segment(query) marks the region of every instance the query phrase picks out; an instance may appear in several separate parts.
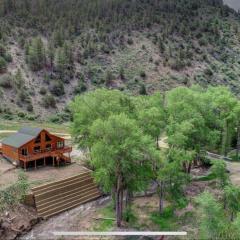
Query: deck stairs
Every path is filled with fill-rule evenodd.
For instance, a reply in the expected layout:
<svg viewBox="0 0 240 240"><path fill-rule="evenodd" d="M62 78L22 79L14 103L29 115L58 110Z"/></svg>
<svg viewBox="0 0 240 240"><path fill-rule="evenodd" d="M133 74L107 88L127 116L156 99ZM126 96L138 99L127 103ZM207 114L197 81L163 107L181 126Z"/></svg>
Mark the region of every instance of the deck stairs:
<svg viewBox="0 0 240 240"><path fill-rule="evenodd" d="M95 199L101 196L101 192L100 192L91 175L91 170L83 173L61 180L42 185L31 189L34 196L36 208L38 213L39 217L47 218L62 212L78 206L82 204Z"/></svg>

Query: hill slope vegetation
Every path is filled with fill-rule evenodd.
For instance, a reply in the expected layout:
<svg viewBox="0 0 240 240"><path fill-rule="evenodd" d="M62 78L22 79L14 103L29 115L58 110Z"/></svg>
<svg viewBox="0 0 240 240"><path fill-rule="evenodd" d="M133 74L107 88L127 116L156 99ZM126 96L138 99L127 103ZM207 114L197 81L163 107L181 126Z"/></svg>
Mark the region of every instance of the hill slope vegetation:
<svg viewBox="0 0 240 240"><path fill-rule="evenodd" d="M75 95L100 87L114 88L137 94L149 94L157 90L164 91L180 85L190 86L194 84L207 85L228 85L236 94L240 94L240 84L238 80L240 75L240 25L238 13L223 4L221 0L90 0L41 0L3 0L0 4L0 85L1 111L4 117L11 118L12 114L16 113L21 117L39 118L44 117L48 114L58 114L58 118L64 118L68 115L67 104Z"/></svg>

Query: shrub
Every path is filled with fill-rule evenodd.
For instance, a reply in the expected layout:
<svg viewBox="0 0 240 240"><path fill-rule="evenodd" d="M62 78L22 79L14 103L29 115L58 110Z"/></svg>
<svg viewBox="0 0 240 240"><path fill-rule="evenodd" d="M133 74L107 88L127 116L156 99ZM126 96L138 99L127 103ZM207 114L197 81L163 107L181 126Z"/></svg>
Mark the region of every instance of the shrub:
<svg viewBox="0 0 240 240"><path fill-rule="evenodd" d="M142 95L147 95L147 91L145 85L143 84L142 83L139 90L139 94Z"/></svg>
<svg viewBox="0 0 240 240"><path fill-rule="evenodd" d="M12 56L8 53L6 54L5 54L4 58L8 63L12 62Z"/></svg>
<svg viewBox="0 0 240 240"><path fill-rule="evenodd" d="M107 70L105 74L105 81L106 85L110 84L114 77L113 76L112 72L108 70Z"/></svg>
<svg viewBox="0 0 240 240"><path fill-rule="evenodd" d="M6 71L7 65L7 64L4 58L0 56L0 73L2 73Z"/></svg>
<svg viewBox="0 0 240 240"><path fill-rule="evenodd" d="M79 83L79 85L74 89L74 93L75 95L80 94L86 91L87 90L87 86L83 83Z"/></svg>
<svg viewBox="0 0 240 240"><path fill-rule="evenodd" d="M5 189L0 191L0 210L4 211L2 210L9 208L9 207L19 203L23 201L29 189L30 185L26 176L24 172L20 172L18 176L18 181Z"/></svg>
<svg viewBox="0 0 240 240"><path fill-rule="evenodd" d="M41 95L45 95L47 92L46 88L45 87L41 87L39 92Z"/></svg>
<svg viewBox="0 0 240 240"><path fill-rule="evenodd" d="M8 74L4 74L4 75L0 77L0 87L7 88L12 88L13 82L12 76Z"/></svg>
<svg viewBox="0 0 240 240"><path fill-rule="evenodd" d="M27 108L26 108L28 112L32 112L33 110L33 106L30 102L28 105L27 103Z"/></svg>
<svg viewBox="0 0 240 240"><path fill-rule="evenodd" d="M131 224L132 226L135 222L136 224L137 219L136 215L135 217L133 210L131 209L133 208L127 207L123 213L123 217L124 221L125 221Z"/></svg>
<svg viewBox="0 0 240 240"><path fill-rule="evenodd" d="M139 77L145 78L146 76L146 74L144 70L141 70L139 74L141 76Z"/></svg>
<svg viewBox="0 0 240 240"><path fill-rule="evenodd" d="M133 39L132 38L128 38L127 43L130 45L134 44L133 43Z"/></svg>
<svg viewBox="0 0 240 240"><path fill-rule="evenodd" d="M50 92L55 95L57 96L61 96L65 93L64 90L64 86L62 82L60 81L54 80L56 81L52 81L50 85Z"/></svg>
<svg viewBox="0 0 240 240"><path fill-rule="evenodd" d="M49 108L50 107L54 108L56 107L56 103L55 98L51 95L47 95L43 97L45 98L42 99L42 103L45 108Z"/></svg>

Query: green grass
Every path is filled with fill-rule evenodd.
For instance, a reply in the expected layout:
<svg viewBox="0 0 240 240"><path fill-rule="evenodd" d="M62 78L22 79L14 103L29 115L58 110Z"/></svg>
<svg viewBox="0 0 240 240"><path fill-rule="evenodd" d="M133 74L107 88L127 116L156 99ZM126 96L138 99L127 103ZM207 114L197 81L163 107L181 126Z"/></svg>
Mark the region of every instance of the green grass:
<svg viewBox="0 0 240 240"><path fill-rule="evenodd" d="M115 215L112 204L109 204L108 206L99 210L100 215L104 218L102 219L96 220L97 221L94 226L93 229L95 231L110 231L115 225L115 220L113 220L115 217ZM105 218L114 218L112 219L104 219Z"/></svg>
<svg viewBox="0 0 240 240"><path fill-rule="evenodd" d="M159 230L162 231L169 231L178 229L178 225L177 220L178 220L177 216L174 215L174 209L171 207L166 207L161 215L160 216L159 212L153 212L150 217L151 221L155 224L159 226Z"/></svg>
<svg viewBox="0 0 240 240"><path fill-rule="evenodd" d="M216 179L216 175L212 173L211 173L206 176L201 176L195 179L195 181L210 181Z"/></svg>
<svg viewBox="0 0 240 240"><path fill-rule="evenodd" d="M68 123L64 124L57 124L49 122L32 121L22 120L6 120L0 119L0 130L17 130L23 126L29 126L46 128L49 130L56 132L68 133L70 132L70 128Z"/></svg>

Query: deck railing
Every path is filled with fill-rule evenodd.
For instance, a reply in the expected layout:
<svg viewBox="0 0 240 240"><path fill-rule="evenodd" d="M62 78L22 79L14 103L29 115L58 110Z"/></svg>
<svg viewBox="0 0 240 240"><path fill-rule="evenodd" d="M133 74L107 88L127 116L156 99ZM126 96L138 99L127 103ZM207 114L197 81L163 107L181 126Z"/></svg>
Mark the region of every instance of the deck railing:
<svg viewBox="0 0 240 240"><path fill-rule="evenodd" d="M70 153L72 151L72 147L68 146L66 146L62 148L50 149L41 150L38 152L34 153L30 155L25 155L19 154L19 160L24 161L31 161L39 159L46 157L55 156L59 154L68 153Z"/></svg>

